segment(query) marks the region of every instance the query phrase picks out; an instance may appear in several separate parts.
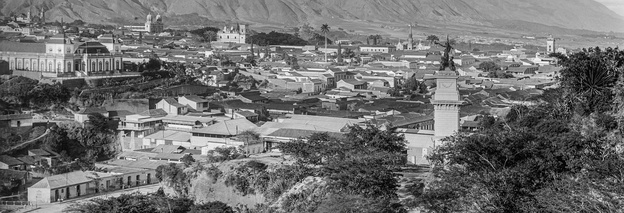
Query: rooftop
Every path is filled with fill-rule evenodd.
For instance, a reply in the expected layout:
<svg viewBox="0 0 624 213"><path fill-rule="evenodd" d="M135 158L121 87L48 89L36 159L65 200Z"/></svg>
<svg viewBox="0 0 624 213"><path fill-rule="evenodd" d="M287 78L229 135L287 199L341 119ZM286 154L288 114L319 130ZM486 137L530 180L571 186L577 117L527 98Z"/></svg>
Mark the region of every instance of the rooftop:
<svg viewBox="0 0 624 213"><path fill-rule="evenodd" d="M116 174L88 171L77 171L73 172L51 176L44 178L40 181L30 187L31 188L45 188L52 189L84 183L86 183L94 181L94 178L101 178L114 176Z"/></svg>
<svg viewBox="0 0 624 213"><path fill-rule="evenodd" d="M207 127L192 130L191 132L196 133L201 133L219 135L228 135L232 136L237 134L243 131L253 129L258 127L248 120L244 118L239 118L241 119L225 120Z"/></svg>

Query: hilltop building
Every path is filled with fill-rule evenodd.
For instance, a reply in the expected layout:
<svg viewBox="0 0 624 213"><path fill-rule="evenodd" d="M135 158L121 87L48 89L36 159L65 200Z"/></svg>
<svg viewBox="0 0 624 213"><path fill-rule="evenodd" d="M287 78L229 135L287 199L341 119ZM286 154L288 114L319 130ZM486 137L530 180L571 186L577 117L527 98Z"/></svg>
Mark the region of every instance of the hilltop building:
<svg viewBox="0 0 624 213"><path fill-rule="evenodd" d="M142 26L123 26L127 29L138 32L139 32L160 33L164 31L164 27L163 20L160 14L159 14L154 18L153 18L151 13L147 15L145 24Z"/></svg>
<svg viewBox="0 0 624 213"><path fill-rule="evenodd" d="M547 54L555 53L557 51L556 44L556 40L551 34L547 40Z"/></svg>
<svg viewBox="0 0 624 213"><path fill-rule="evenodd" d="M396 49L399 50L427 50L431 48L432 47L428 46L423 45L421 40L419 40L418 44L416 44L413 38L413 33L412 29L413 25L410 25L410 32L406 41L399 41L396 45Z"/></svg>
<svg viewBox="0 0 624 213"><path fill-rule="evenodd" d="M122 70L123 65L122 61L121 44L115 40L111 34L101 36L98 42L91 41L85 42L76 42L71 40L63 33L59 33L43 43L0 42L0 60L9 61L9 70L19 71L38 72L45 77L84 76L103 74L108 71L117 71Z"/></svg>
<svg viewBox="0 0 624 213"><path fill-rule="evenodd" d="M237 24L237 26L228 28L227 26L224 26L223 30L222 30L217 33L217 38L218 36L217 42L231 43L235 43L244 44L246 39L247 29L247 25L243 25Z"/></svg>

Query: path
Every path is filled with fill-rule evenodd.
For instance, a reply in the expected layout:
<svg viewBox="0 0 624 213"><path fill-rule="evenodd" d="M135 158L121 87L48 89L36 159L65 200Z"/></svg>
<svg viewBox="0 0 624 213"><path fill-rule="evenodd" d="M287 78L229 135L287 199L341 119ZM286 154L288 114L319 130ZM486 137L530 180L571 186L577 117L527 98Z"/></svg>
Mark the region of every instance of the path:
<svg viewBox="0 0 624 213"><path fill-rule="evenodd" d="M50 133L50 129L48 128L43 134L35 138L28 141L23 142L19 144L13 146L1 152L3 153L7 153L12 151L16 149L18 149L35 142L39 140L44 137Z"/></svg>
<svg viewBox="0 0 624 213"><path fill-rule="evenodd" d="M95 196L87 197L83 197L72 199L66 201L49 204L43 204L35 206L29 206L23 209L18 210L16 213L54 213L63 212L63 210L70 206L70 205L90 200L92 199L101 198L105 199L109 197L117 197L123 194L128 194L138 192L144 194L156 192L160 186L159 184L154 184L145 186L137 187L121 190L119 190Z"/></svg>

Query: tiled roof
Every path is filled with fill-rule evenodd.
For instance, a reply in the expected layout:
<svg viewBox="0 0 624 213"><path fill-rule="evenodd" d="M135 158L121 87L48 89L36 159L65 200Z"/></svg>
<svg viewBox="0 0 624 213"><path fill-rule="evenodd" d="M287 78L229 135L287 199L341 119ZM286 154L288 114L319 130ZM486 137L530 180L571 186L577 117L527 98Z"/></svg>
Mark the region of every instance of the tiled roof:
<svg viewBox="0 0 624 213"><path fill-rule="evenodd" d="M170 105L180 108L185 106L181 104L176 101L175 99L171 98L166 98L162 100L164 101Z"/></svg>
<svg viewBox="0 0 624 213"><path fill-rule="evenodd" d="M244 118L239 118L241 119L225 120L207 127L192 130L191 132L196 133L201 133L219 135L232 135L230 136L236 135L241 132L253 129L258 127L248 120Z"/></svg>
<svg viewBox="0 0 624 213"><path fill-rule="evenodd" d="M23 164L23 162L13 157L6 155L1 155L0 158L0 162L7 164L8 166L19 165Z"/></svg>
<svg viewBox="0 0 624 213"><path fill-rule="evenodd" d="M2 41L4 42L0 42L0 51L5 52L15 52L36 53L45 53L46 49L45 48L45 44L43 43L22 43L6 41Z"/></svg>
<svg viewBox="0 0 624 213"><path fill-rule="evenodd" d="M155 156L151 158L154 159L162 159L175 160L179 160L187 154L183 154L167 153L159 153Z"/></svg>
<svg viewBox="0 0 624 213"><path fill-rule="evenodd" d="M109 112L104 108L98 107L97 107L89 107L85 108L76 113L78 114L95 114L93 113L104 114Z"/></svg>
<svg viewBox="0 0 624 213"><path fill-rule="evenodd" d="M356 85L362 85L367 83L365 81L361 81L356 79L344 79L340 80L342 81L349 84Z"/></svg>
<svg viewBox="0 0 624 213"><path fill-rule="evenodd" d="M244 117L257 116L259 115L253 112L247 111L239 111L235 113L237 114Z"/></svg>
<svg viewBox="0 0 624 213"><path fill-rule="evenodd" d="M158 153L176 153L185 150L185 148L181 146L173 145L158 145L151 150L151 152Z"/></svg>
<svg viewBox="0 0 624 213"><path fill-rule="evenodd" d="M3 177L3 180L0 180L1 181L8 181L12 179L20 179L24 178L27 174L29 172L25 171L21 171L8 169L0 169L0 176Z"/></svg>
<svg viewBox="0 0 624 213"><path fill-rule="evenodd" d="M199 103L208 102L208 100L206 100L195 95L188 95L183 97L191 101L193 101Z"/></svg>
<svg viewBox="0 0 624 213"><path fill-rule="evenodd" d="M29 188L45 188L52 189L59 188L67 186L90 182L95 181L92 179L98 177L100 178L114 176L115 174L97 172L87 171L77 171L73 172L51 176L44 178Z"/></svg>
<svg viewBox="0 0 624 213"><path fill-rule="evenodd" d="M168 140L182 142L190 142L191 134L187 132L174 131L168 130L161 130L150 135L143 137L146 138L151 139Z"/></svg>
<svg viewBox="0 0 624 213"><path fill-rule="evenodd" d="M52 155L52 154L42 149L30 149L32 150L28 150L29 154L29 155L42 156L48 156Z"/></svg>
<svg viewBox="0 0 624 213"><path fill-rule="evenodd" d="M110 165L120 166L134 168L155 169L159 166L162 165L168 164L168 162L158 161L151 161L146 159L144 160L131 161L127 160L116 160L108 161L107 164Z"/></svg>
<svg viewBox="0 0 624 213"><path fill-rule="evenodd" d="M8 115L0 115L0 120L16 120L27 119L31 119L33 117L32 114L12 114Z"/></svg>
<svg viewBox="0 0 624 213"><path fill-rule="evenodd" d="M269 134L268 136L273 137L293 138L306 137L307 137L315 133L326 133L334 137L341 137L344 135L340 133L331 132L327 132L311 130L293 129L283 128L275 131Z"/></svg>
<svg viewBox="0 0 624 213"><path fill-rule="evenodd" d="M165 111L162 109L150 109L152 110L148 110L140 113L138 114L144 116L157 117L162 117L167 115L166 111Z"/></svg>

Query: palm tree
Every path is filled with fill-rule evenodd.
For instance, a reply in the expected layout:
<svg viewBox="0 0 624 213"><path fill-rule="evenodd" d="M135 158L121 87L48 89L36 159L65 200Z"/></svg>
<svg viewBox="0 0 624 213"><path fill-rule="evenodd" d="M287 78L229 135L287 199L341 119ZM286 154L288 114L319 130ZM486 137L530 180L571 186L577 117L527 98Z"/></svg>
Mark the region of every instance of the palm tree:
<svg viewBox="0 0 624 213"><path fill-rule="evenodd" d="M328 24L324 24L321 26L321 30L324 34L325 40L325 62L327 62L327 33L329 32L330 26L329 28Z"/></svg>

